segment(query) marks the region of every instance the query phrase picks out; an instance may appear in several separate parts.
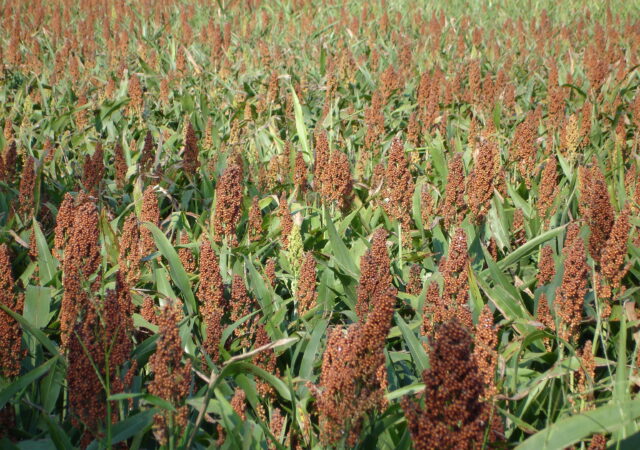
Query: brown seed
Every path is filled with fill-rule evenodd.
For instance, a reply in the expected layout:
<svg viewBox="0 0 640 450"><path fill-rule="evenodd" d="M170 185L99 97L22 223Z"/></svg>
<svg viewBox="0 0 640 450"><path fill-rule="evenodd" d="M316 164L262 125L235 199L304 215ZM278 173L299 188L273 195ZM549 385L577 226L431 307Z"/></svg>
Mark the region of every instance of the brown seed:
<svg viewBox="0 0 640 450"><path fill-rule="evenodd" d="M390 272L390 260L387 249L386 243L387 233L383 228L379 228L374 233L372 239L371 247L361 259L361 273L356 306L356 312L360 321L364 322L367 318L374 304L372 303L377 296L386 291L391 284L392 280Z"/></svg>
<svg viewBox="0 0 640 450"><path fill-rule="evenodd" d="M122 145L118 142L115 147L114 154L115 152L114 161L115 177L116 183L119 188L123 188L126 181L126 177L128 168L124 155Z"/></svg>
<svg viewBox="0 0 640 450"><path fill-rule="evenodd" d="M471 350L472 339L467 330L454 319L443 324L437 329L435 339L429 352L430 368L421 374L425 385L425 392L414 399L406 397L401 402L415 449L448 448L472 448L483 445L486 436L489 444L503 439L501 420L490 404L483 400L487 396L483 375Z"/></svg>
<svg viewBox="0 0 640 450"><path fill-rule="evenodd" d="M74 214L73 224L69 232L69 239L64 248L63 274L62 279L64 290L61 304L60 315L61 345L63 349L67 349L70 338L76 326L76 322L87 310L90 299L84 284L98 271L101 262L99 238L99 219L96 205L85 197L79 196ZM92 283L96 287L100 282L100 276Z"/></svg>
<svg viewBox="0 0 640 450"><path fill-rule="evenodd" d="M253 358L253 363L260 368L273 375L279 377L280 373L276 366L277 360L277 356L274 349L272 348L260 352L255 356ZM253 344L254 349L258 348L272 343L271 339L263 323L257 327L254 345ZM275 389L267 382L261 379L262 380L257 381L257 391L262 398L275 398Z"/></svg>
<svg viewBox="0 0 640 450"><path fill-rule="evenodd" d="M553 213L553 205L558 193L557 182L557 164L555 156L551 156L547 159L540 181L538 191L538 196L536 206L539 216L548 222L548 220Z"/></svg>
<svg viewBox="0 0 640 450"><path fill-rule="evenodd" d="M385 201L383 205L389 216L399 221L402 226L402 229L408 242L410 238L409 232L412 224L411 214L412 208L412 196L415 190L415 186L409 168L409 163L405 155L403 147L403 143L399 138L395 138L391 146L385 177L384 197Z"/></svg>
<svg viewBox="0 0 640 450"><path fill-rule="evenodd" d="M197 138L191 122L187 122L184 140L183 159L183 167L186 173L193 176L196 172L200 164L198 159L199 153Z"/></svg>
<svg viewBox="0 0 640 450"><path fill-rule="evenodd" d="M631 230L630 217L630 210L628 205L619 215L614 224L608 239L602 251L601 261L601 270L602 274L611 284L614 289L619 288L621 284L622 279L628 271L629 265L624 262L628 253L627 246L628 238Z"/></svg>
<svg viewBox="0 0 640 450"><path fill-rule="evenodd" d="M175 305L168 305L164 307L161 314L158 318L158 322L160 338L156 346L156 350L149 360L150 367L153 373L153 379L148 387L149 393L168 401L176 408L175 412L164 410L154 416L154 434L161 445L165 443L169 432L176 432L167 428L172 425L183 430L187 424L188 405L183 405L190 391L191 379L191 362L188 358L183 362L182 340L180 336L178 324L182 318L181 304L176 303Z"/></svg>
<svg viewBox="0 0 640 450"><path fill-rule="evenodd" d="M5 312L0 310L0 340L3 344L0 347L0 374L4 377L11 378L20 375L21 360L25 356L25 352L21 350L22 334L22 328L19 323ZM0 244L0 303L8 308L18 314L22 314L24 297L15 293L15 286L12 272L11 259L8 248L6 244Z"/></svg>
<svg viewBox="0 0 640 450"><path fill-rule="evenodd" d="M200 304L200 309L206 329L206 336L203 343L203 347L212 360L216 362L220 361L219 347L224 325L223 321L224 317L224 312L226 304L223 296L224 288L217 257L208 239L203 239L200 248L200 283L198 291L198 297Z"/></svg>
<svg viewBox="0 0 640 450"><path fill-rule="evenodd" d="M518 163L518 169L522 177L525 181L527 188L531 188L531 176L534 172L534 166L536 161L537 151L535 143L537 135L537 130L539 118L537 112L532 110L527 116L516 128L515 134L509 157L510 160Z"/></svg>
<svg viewBox="0 0 640 450"><path fill-rule="evenodd" d="M592 342L589 340L585 342L583 349L577 351L580 362L580 369L577 374L577 385L579 394L585 398L585 400L589 399L593 397L593 387L595 380L595 373L596 365L593 353Z"/></svg>
<svg viewBox="0 0 640 450"><path fill-rule="evenodd" d="M104 176L104 172L105 168L103 159L104 155L101 142L96 145L94 153L91 157L86 156L84 166L83 181L83 185L87 192L88 192L93 196L97 196L100 184Z"/></svg>
<svg viewBox="0 0 640 450"><path fill-rule="evenodd" d="M232 322L236 322L246 316L259 310L260 306L253 298L248 295L244 281L240 275L234 275L231 293L231 309L230 318ZM240 345L245 349L250 349L258 324L259 316L255 314L235 329L234 332L235 336L240 339Z"/></svg>
<svg viewBox="0 0 640 450"><path fill-rule="evenodd" d="M339 209L344 210L350 205L352 194L352 180L350 166L348 158L346 154L337 150L333 150L330 154L328 167L323 173L322 195L326 202L334 202Z"/></svg>
<svg viewBox="0 0 640 450"><path fill-rule="evenodd" d="M473 354L478 365L478 369L483 379L485 387L485 399L490 401L497 392L497 388L495 382L495 377L497 366L498 356L497 352L498 338L497 332L495 328L493 315L487 303L483 308L475 327L474 344Z"/></svg>
<svg viewBox="0 0 640 450"><path fill-rule="evenodd" d="M181 262L184 268L187 273L191 273L195 272L196 267L195 263L195 259L192 252L190 248L186 247L180 247L178 250L178 255ZM187 245L191 242L188 234L189 233L183 230L180 234L180 245Z"/></svg>
<svg viewBox="0 0 640 450"><path fill-rule="evenodd" d="M148 172L151 168L153 164L155 157L155 144L151 132L147 130L145 137L143 149L139 161L142 173ZM131 148L135 148L135 145L132 145Z"/></svg>
<svg viewBox="0 0 640 450"><path fill-rule="evenodd" d="M560 335L561 338L567 340L577 340L579 325L582 319L584 299L587 291L587 285L589 269L586 262L586 257L584 245L582 238L576 237L562 250L565 257L564 264L565 268L562 280L556 300L558 306L556 310L560 318L563 325Z"/></svg>
<svg viewBox="0 0 640 450"><path fill-rule="evenodd" d="M234 394L230 403L233 409L236 412L243 422L246 420L246 395L244 391L239 387L237 387L234 392Z"/></svg>
<svg viewBox="0 0 640 450"><path fill-rule="evenodd" d="M321 193L323 192L324 173L329 169L329 148L328 139L325 130L317 130L315 134L315 142L316 140L315 149L314 182L314 188L316 192Z"/></svg>
<svg viewBox="0 0 640 450"><path fill-rule="evenodd" d="M589 239L589 251L592 257L598 262L600 262L601 253L611 232L614 222L614 217L613 208L609 197L607 185L603 174L594 159L592 167L584 170L581 180L581 192L583 196L582 200L585 207L585 218L590 228L591 232Z"/></svg>
<svg viewBox="0 0 640 450"><path fill-rule="evenodd" d="M294 170L294 186L298 189L300 193L304 193L308 189L307 174L307 167L305 162L303 156L302 152L297 152L296 155Z"/></svg>
<svg viewBox="0 0 640 450"><path fill-rule="evenodd" d="M386 337L390 329L396 298L396 290L387 285L387 290L379 289L371 301L372 307L366 321L351 325L347 330L337 327L329 333L327 345L323 358L319 385L315 388L319 418L321 442L325 445L334 444L345 435L349 446L355 446L365 417L372 410L382 408L385 403L383 394L384 380L379 374L379 367L385 363L384 350Z"/></svg>
<svg viewBox="0 0 640 450"><path fill-rule="evenodd" d="M140 220L143 222L149 222L157 226L160 226L160 214L157 197L153 187L149 186L144 191L143 196ZM155 241L151 232L148 227L142 226L140 229L140 257L142 258L147 257L156 251Z"/></svg>
<svg viewBox="0 0 640 450"><path fill-rule="evenodd" d="M128 91L129 96L131 100L129 107L130 112L140 115L142 114L143 104L143 92L139 77L134 73L129 80Z"/></svg>
<svg viewBox="0 0 640 450"><path fill-rule="evenodd" d="M227 166L219 180L216 190L216 206L214 220L214 240L220 243L225 236L229 240L229 244L233 246L237 245L236 227L241 217L242 211L242 167L230 158L230 165Z"/></svg>
<svg viewBox="0 0 640 450"><path fill-rule="evenodd" d="M298 313L301 317L307 312L316 306L317 293L316 288L316 260L311 252L306 252L302 263L298 282L296 296L298 303Z"/></svg>
<svg viewBox="0 0 640 450"><path fill-rule="evenodd" d="M538 276L537 274L538 285L541 286L550 283L555 275L556 271L555 266L555 262L553 256L553 250L550 245L547 245L541 249L539 262L538 263Z"/></svg>
<svg viewBox="0 0 640 450"><path fill-rule="evenodd" d="M289 237L293 228L293 222L285 193L283 192L280 197L279 202L278 215L280 219L281 234L281 238L282 246L286 248L289 242Z"/></svg>
<svg viewBox="0 0 640 450"><path fill-rule="evenodd" d="M19 189L19 200L18 198L19 205L18 209L26 221L32 216L35 207L34 202L35 177L34 160L31 156L25 155Z"/></svg>
<svg viewBox="0 0 640 450"><path fill-rule="evenodd" d="M464 198L465 186L465 177L462 156L459 152L449 161L444 200L440 212L444 220L445 227L449 228L454 225L458 225L463 219L467 206Z"/></svg>
<svg viewBox="0 0 640 450"><path fill-rule="evenodd" d="M129 286L134 286L140 278L140 261L141 257L140 236L140 230L137 217L132 212L126 219L123 228L119 244L119 270L124 274L126 281Z"/></svg>
<svg viewBox="0 0 640 450"><path fill-rule="evenodd" d="M481 222L488 211L493 193L495 188L499 182L499 176L500 158L497 145L491 138L481 140L475 165L467 180L466 191L470 208L474 221L477 223Z"/></svg>
<svg viewBox="0 0 640 450"><path fill-rule="evenodd" d="M406 289L407 293L414 295L418 295L421 293L422 289L421 270L421 266L417 264L412 264L410 271L409 280L407 284Z"/></svg>
<svg viewBox="0 0 640 450"><path fill-rule="evenodd" d="M277 280L276 275L275 268L276 270L276 259L274 258L269 258L265 266L265 275L271 287L274 288Z"/></svg>
<svg viewBox="0 0 640 450"><path fill-rule="evenodd" d="M254 196L252 200L252 204L249 212L248 225L247 224L249 239L251 241L257 241L261 239L262 235L262 226L263 222L261 209L259 205L258 198L257 196Z"/></svg>

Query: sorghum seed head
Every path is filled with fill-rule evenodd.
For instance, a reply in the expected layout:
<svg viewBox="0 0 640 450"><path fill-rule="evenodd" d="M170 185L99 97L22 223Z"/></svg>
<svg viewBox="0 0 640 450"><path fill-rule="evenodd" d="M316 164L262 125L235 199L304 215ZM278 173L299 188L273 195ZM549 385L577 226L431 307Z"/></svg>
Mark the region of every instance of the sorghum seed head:
<svg viewBox="0 0 640 450"><path fill-rule="evenodd" d="M499 417L492 410L491 405L483 400L486 396L483 375L471 350L472 339L467 330L455 320L443 323L437 330L435 338L429 352L430 368L423 372L422 377L425 384L425 392L416 399L405 397L401 404L407 419L413 443L416 449L445 448L471 448L475 445L482 445L485 439L485 434L488 430L488 442L495 442L502 439L502 425Z"/></svg>
<svg viewBox="0 0 640 450"><path fill-rule="evenodd" d="M257 241L261 239L262 235L262 226L263 222L261 209L259 205L258 196L253 196L251 207L249 213L248 226L247 224L249 239L251 241Z"/></svg>
<svg viewBox="0 0 640 450"><path fill-rule="evenodd" d="M234 275L232 283L231 298L231 309L230 318L233 323L244 317L260 309L260 307L256 301L248 295L244 281L240 275ZM235 336L240 339L240 346L246 349L249 349L257 328L259 317L255 313L252 317L243 323L234 330Z"/></svg>
<svg viewBox="0 0 640 450"><path fill-rule="evenodd" d="M316 288L316 260L311 252L306 252L300 270L299 280L298 280L296 296L298 303L298 315L302 316L307 312L316 306L317 293Z"/></svg>
<svg viewBox="0 0 640 450"><path fill-rule="evenodd" d="M403 143L397 136L393 141L391 147L385 177L385 186L384 193L385 201L383 204L388 215L401 223L405 236L409 236L408 233L411 225L412 197L415 188L412 176L409 167L409 163L405 155Z"/></svg>
<svg viewBox="0 0 640 450"><path fill-rule="evenodd" d="M184 139L183 160L183 167L186 173L190 175L194 175L199 166L199 161L198 157L199 153L197 138L191 122L187 122Z"/></svg>
<svg viewBox="0 0 640 450"><path fill-rule="evenodd" d="M19 211L27 219L33 214L34 206L35 173L34 166L34 158L33 158L25 154L22 172L22 176L20 180L19 193Z"/></svg>
<svg viewBox="0 0 640 450"><path fill-rule="evenodd" d="M553 250L550 245L547 245L541 249L539 262L538 263L538 276L537 274L538 285L541 286L547 284L552 280L555 275L556 271L555 266L555 262L553 256Z"/></svg>
<svg viewBox="0 0 640 450"><path fill-rule="evenodd" d="M214 221L214 240L219 243L225 237L229 239L230 245L234 246L237 245L236 227L241 217L242 211L242 167L230 158L230 165L227 166L219 180L216 190L216 205Z"/></svg>
<svg viewBox="0 0 640 450"><path fill-rule="evenodd" d="M99 218L97 209L94 203L90 201L85 197L79 196L77 200L78 205L74 212L74 219L69 234L69 239L64 248L63 274L62 281L64 288L60 313L61 344L63 349L67 348L70 337L75 329L77 320L87 311L89 298L85 284L98 270L101 260L99 238ZM93 284L100 283L98 278Z"/></svg>
<svg viewBox="0 0 640 450"><path fill-rule="evenodd" d="M143 194L141 213L140 218L141 222L149 222L157 226L160 226L160 213L157 196L153 187L149 186L145 190ZM156 248L155 241L151 232L145 225L140 228L140 239L139 243L140 247L140 257L146 257L155 252Z"/></svg>
<svg viewBox="0 0 640 450"><path fill-rule="evenodd" d="M166 410L154 416L154 433L162 444L168 432L167 428L171 423L169 415L173 415L173 425L183 429L187 426L187 420L188 406L183 404L189 393L191 381L191 363L188 358L182 363L182 340L180 336L178 324L182 318L182 307L177 301L175 305L168 305L163 308L161 315L157 318L160 338L156 346L156 350L149 360L150 367L153 373L153 379L148 387L149 393L168 401L177 408L175 412Z"/></svg>
<svg viewBox="0 0 640 450"><path fill-rule="evenodd" d="M589 251L592 257L598 262L600 262L600 255L608 238L614 223L614 217L613 208L609 197L607 185L603 174L594 159L593 167L584 170L582 180L581 192L583 195L583 202L586 207L586 219L591 231L589 239Z"/></svg>
<svg viewBox="0 0 640 450"><path fill-rule="evenodd" d="M565 268L562 280L556 300L558 306L557 311L563 324L563 328L560 333L560 337L565 340L576 339L579 326L582 319L584 300L587 290L588 275L589 269L587 264L584 243L581 237L576 237L571 240L570 246L564 249L565 257L564 266Z"/></svg>
<svg viewBox="0 0 640 450"><path fill-rule="evenodd" d="M200 309L206 328L206 337L202 345L213 361L219 361L219 346L224 325L223 321L225 305L224 295L224 288L217 257L208 239L203 239L200 248L200 260L199 264L200 272L200 283L198 291L198 298L200 302Z"/></svg>
<svg viewBox="0 0 640 450"><path fill-rule="evenodd" d="M19 375L20 371L21 363L24 353L21 349L22 335L22 329L19 323L6 313L0 310L0 339L3 344L0 347L0 375L7 378ZM15 289L9 250L6 244L0 244L0 303L18 314L22 314L24 297L15 293Z"/></svg>
<svg viewBox="0 0 640 450"><path fill-rule="evenodd" d="M467 208L467 205L464 198L465 186L465 181L464 168L462 154L458 153L449 161L448 168L448 172L445 189L444 201L440 210L440 214L444 220L445 227L449 228L454 225L458 225L461 222Z"/></svg>
<svg viewBox="0 0 640 450"><path fill-rule="evenodd" d="M385 292L391 284L392 280L390 272L390 260L387 249L386 241L387 233L383 228L379 228L374 233L372 239L371 248L362 256L360 265L361 273L356 306L356 312L360 321L364 322L367 318L373 306L373 301L381 292Z"/></svg>

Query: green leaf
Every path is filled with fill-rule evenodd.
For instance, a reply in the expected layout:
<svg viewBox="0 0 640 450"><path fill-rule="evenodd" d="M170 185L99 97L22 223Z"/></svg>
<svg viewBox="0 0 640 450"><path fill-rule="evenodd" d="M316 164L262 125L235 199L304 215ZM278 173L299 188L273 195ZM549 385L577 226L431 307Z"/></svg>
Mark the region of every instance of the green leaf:
<svg viewBox="0 0 640 450"><path fill-rule="evenodd" d="M498 267L502 270L519 261L524 257L535 251L539 246L559 235L564 231L565 226L564 225L543 233L528 241L520 247L508 255L497 263Z"/></svg>
<svg viewBox="0 0 640 450"><path fill-rule="evenodd" d="M116 393L118 394L113 394L109 396L107 400L112 401L118 401L127 399L138 398L142 397L145 395L142 393Z"/></svg>
<svg viewBox="0 0 640 450"><path fill-rule="evenodd" d="M396 313L395 316L397 324L401 331L418 370L420 374L425 370L429 368L429 359L425 350L413 332L399 314Z"/></svg>
<svg viewBox="0 0 640 450"><path fill-rule="evenodd" d="M74 448L69 438L58 422L54 418L54 417L47 414L41 414L42 419L44 420L47 425L49 435L53 441L57 449L62 450L66 450Z"/></svg>
<svg viewBox="0 0 640 450"><path fill-rule="evenodd" d="M176 410L170 401L147 393L142 395L142 398L147 402L162 409L175 412Z"/></svg>
<svg viewBox="0 0 640 450"><path fill-rule="evenodd" d="M304 152L308 157L311 161L312 155L309 147L306 126L304 122L304 117L302 109L298 98L294 88L292 86L290 87L291 91L293 100L295 121L296 129L300 143Z"/></svg>
<svg viewBox="0 0 640 450"><path fill-rule="evenodd" d="M154 409L149 409L128 418L114 425L112 429L112 443L114 444L128 439L136 434L136 433L145 431L152 425L154 413L158 412Z"/></svg>
<svg viewBox="0 0 640 450"><path fill-rule="evenodd" d="M187 274L179 258L177 253L172 245L161 230L157 226L150 222L144 222L143 225L147 227L151 232L157 247L160 252L168 261L171 278L180 290L185 301L189 313L193 315L197 309L196 302Z"/></svg>
<svg viewBox="0 0 640 450"><path fill-rule="evenodd" d="M316 360L316 355L322 338L329 322L323 318L314 324L312 333L303 355L302 362L300 367L299 376L303 379L310 379L313 369L313 365Z"/></svg>
<svg viewBox="0 0 640 450"><path fill-rule="evenodd" d="M23 328L29 333L33 335L49 352L54 355L58 355L59 353L57 345L48 338L41 330L36 328L28 321L22 316L16 313L4 305L0 303L0 308L20 323Z"/></svg>
<svg viewBox="0 0 640 450"><path fill-rule="evenodd" d="M111 444L115 444L129 439L137 434L145 434L153 422L153 417L157 412L156 408L152 408L141 412L115 424L113 426L111 430ZM94 440L87 448L87 450L93 450L101 447L98 441Z"/></svg>
<svg viewBox="0 0 640 450"><path fill-rule="evenodd" d="M566 448L594 434L599 433L607 434L612 433L627 425L632 421L640 417L640 399L621 403L615 403L604 406L560 420L530 437L526 441L516 448L520 450L534 450Z"/></svg>
<svg viewBox="0 0 640 450"><path fill-rule="evenodd" d="M411 395L421 392L425 389L425 385L422 383L415 383L410 385L404 386L398 389L388 393L385 395L386 399L390 401L395 400L404 396Z"/></svg>
<svg viewBox="0 0 640 450"><path fill-rule="evenodd" d="M51 296L51 288L28 285L25 292L25 299L23 317L36 328L43 328L48 324L49 319Z"/></svg>
<svg viewBox="0 0 640 450"><path fill-rule="evenodd" d="M336 263L350 275L357 279L360 275L360 272L348 249L338 234L334 224L331 218L328 210L325 205L324 212L325 221L329 237L329 242L334 254Z"/></svg>
<svg viewBox="0 0 640 450"><path fill-rule="evenodd" d="M55 356L44 363L26 374L19 377L0 392L0 409L17 393L42 376L47 373L56 362L60 356Z"/></svg>
<svg viewBox="0 0 640 450"><path fill-rule="evenodd" d="M38 252L38 262L39 274L42 284L45 285L53 279L58 268L58 262L51 254L46 240L39 226L38 222L34 218L33 225L33 230L35 233L36 244Z"/></svg>

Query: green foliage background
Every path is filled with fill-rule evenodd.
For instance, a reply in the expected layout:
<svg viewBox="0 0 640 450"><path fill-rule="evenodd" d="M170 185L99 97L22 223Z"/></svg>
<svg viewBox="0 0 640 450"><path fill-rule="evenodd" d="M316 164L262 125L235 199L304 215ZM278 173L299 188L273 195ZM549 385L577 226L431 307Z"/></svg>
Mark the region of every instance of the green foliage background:
<svg viewBox="0 0 640 450"><path fill-rule="evenodd" d="M398 399L422 390L420 373L430 365L420 329L427 284L439 280L438 263L446 255L452 231L444 227L436 211L428 224L422 221L420 192L427 188L439 204L446 186L447 160L462 151L466 174L473 168L473 150L467 141L473 115L483 129L493 120L507 182L507 194L494 193L486 220L478 226L467 218L461 223L469 242L470 307L475 319L486 303L494 312L499 334L498 384L507 445L525 448L561 448L577 444L585 448L591 435L604 432L612 445L634 449L639 439L640 402L637 398L637 304L640 251L630 241L625 293L614 300L612 317L602 321L592 269L578 344L592 338L598 375L589 383L592 399L579 395L574 381L581 365L575 347L538 323L535 313L541 292L552 301L563 274L562 250L568 222L581 216L578 168L594 160L603 169L615 212L631 204L633 229L639 224L636 199L625 177L638 163L638 111L631 110L639 85L637 22L634 36L619 25L619 36L609 36L622 50L626 63L620 78L612 66L600 94L590 91L582 58L598 23L615 30L614 16L637 21L639 7L631 2L431 2L403 1L337 3L273 1L251 7L247 2L172 2L166 10L166 23L159 23L140 2L126 2L127 15L112 1L103 6L111 27L127 34L128 44L115 67L99 22L95 26L97 49L93 68L77 48L71 53L79 65L79 78L54 73L56 55L69 39L53 40L49 21L29 29L33 12L26 5L13 17L40 46L40 71L28 66L29 45L20 40L21 64L7 62L11 33L0 30L4 68L0 88L0 124L10 123L20 156L36 158L35 220L16 212L20 179L0 182L0 240L11 247L18 291L26 295L23 315L8 312L21 324L26 355L18 378L0 380L0 406L14 410L17 422L1 445L7 448L70 448L78 444L82 430L73 429L66 401L66 361L59 351L59 311L63 290L61 265L52 253L55 216L65 193L79 191L85 155L92 155L99 141L104 146L106 171L99 194L103 283L97 296L114 287L119 237L126 215L139 213L144 186L157 185L162 221L158 229L150 225L157 247L132 294L137 307L148 294L160 305L175 297L184 303L186 317L179 326L185 354L198 370L191 382L189 427L171 441L173 447L184 447L193 434L195 448L216 447L220 426L226 435L222 448L286 447L286 435L272 436L268 422L277 406L286 414L286 428L304 436L302 447L320 447L313 395L307 383L317 383L328 328L354 322L360 260L376 227L388 230L393 282L399 290L397 309L386 347L389 408L371 415L360 437L360 448L411 448L411 440ZM217 182L233 150L240 150L245 166L243 218L238 228L239 246L215 245L225 285L238 273L257 302L278 356L279 377L265 372L240 356L237 342L221 347L225 364L201 363L202 324L196 293L200 274L186 272L175 251L186 246L197 256L200 240L211 235ZM385 162L392 137L406 132L421 74L439 66L448 81L479 59L483 75L494 76L510 59L509 80L515 86L516 106L507 109L498 98L493 105L472 105L458 98L437 109L448 116L445 129L422 134L420 146L405 145L415 183L410 244L402 246L402 231L379 205L385 200L369 186L374 162ZM508 157L515 128L538 105L546 118L549 60L557 63L560 84L567 92L564 116L575 114L588 99L594 106L589 144L571 157L563 153L559 134L549 134L543 120L538 132L538 157L529 189ZM258 186L258 171L287 150L292 163L298 150L311 170L314 159L313 132L325 128L332 148L348 154L354 179L354 200L346 212L322 203L315 191L302 194L293 189L293 165L270 190ZM157 329L136 313L134 319L138 332L132 356L139 368L131 392L111 398L120 406L119 417L91 449L127 442L130 448L153 448L152 414L170 406L145 392L151 376L146 364L155 347ZM318 306L299 317L292 294L294 267L279 239L278 197L283 191L300 226L303 245L317 260ZM385 134L379 137L379 158L358 172L366 128L364 113L388 66L405 73L404 87L393 92L384 109ZM543 150L549 139L560 166L555 213L547 226L536 210ZM201 168L193 178L182 171L183 127L190 120L199 136ZM158 146L153 167L161 169L159 177L144 180L137 165L147 130ZM545 243L552 245L558 273L550 284L537 288L539 251ZM222 28L230 22L231 42L215 62L211 62L211 37L204 28L210 20ZM258 196L264 219L262 239L250 243L244 233L252 196ZM128 113L130 75L136 72L144 89L144 107L140 115ZM128 167L126 186L116 187L112 153L117 142L123 146ZM336 64L337 87L326 118L322 114L330 65ZM413 296L404 291L413 263L421 265L422 293ZM247 417L243 422L229 403L236 386L246 391ZM75 34L86 13L79 5L60 4L71 12L65 27ZM512 224L516 209L523 211L526 242L516 246ZM257 377L273 385L278 398L265 402L256 392ZM522 21L528 33L515 37L502 32L505 20ZM582 20L587 30L582 43L567 38L559 31L575 29ZM275 257L277 282L274 288L264 278L267 259ZM279 79L277 100L265 101L272 73ZM401 67L402 44L409 46L413 66ZM167 103L160 101L160 83L171 76ZM445 17L441 35L429 31L428 22ZM185 43L185 17L191 5L195 14L187 19L194 38ZM498 257L495 261L487 249L491 237L498 243ZM547 19L557 32L544 34L537 27ZM190 244L175 244L180 231L188 233ZM103 94L110 78L116 85L111 98ZM45 141L53 142L53 158L45 158ZM28 243L37 245L38 258L29 259ZM186 56L183 73L176 70L181 51ZM623 122L624 140L616 140L616 127ZM87 124L79 128L78 111L85 111ZM378 67L371 65L373 49L380 55ZM0 136L0 149L6 153L10 143ZM481 43L475 44L472 33L481 28ZM224 337L230 337L237 323L226 326ZM208 132L213 139L210 148L202 145ZM456 50L460 38L465 48L461 57ZM582 225L582 237L589 237L589 226ZM232 137L234 122L242 134ZM199 412L205 410L205 421L197 422ZM367 18L353 26L367 8ZM257 415L260 404L267 416Z"/></svg>

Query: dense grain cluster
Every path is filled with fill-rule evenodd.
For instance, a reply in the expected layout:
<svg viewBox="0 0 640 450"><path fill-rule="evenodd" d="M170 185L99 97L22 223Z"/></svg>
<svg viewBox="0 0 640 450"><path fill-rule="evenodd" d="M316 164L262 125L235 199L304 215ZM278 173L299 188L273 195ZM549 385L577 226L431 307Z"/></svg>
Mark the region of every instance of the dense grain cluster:
<svg viewBox="0 0 640 450"><path fill-rule="evenodd" d="M200 280L200 284L198 290L198 296L200 303L200 309L205 327L206 336L203 342L203 346L207 354L215 361L219 360L219 346L223 329L223 322L225 302L223 295L224 293L224 288L217 257L208 239L204 239L200 246L200 258L199 262Z"/></svg>
<svg viewBox="0 0 640 450"><path fill-rule="evenodd" d="M251 345L258 326L259 315L255 314L259 311L259 306L255 300L247 292L245 283L240 275L234 275L231 289L230 318L233 323L251 314L251 316L234 330L235 336L240 339L240 343L241 347L248 349Z"/></svg>
<svg viewBox="0 0 640 450"><path fill-rule="evenodd" d="M622 280L628 271L630 266L626 261L628 249L627 243L631 229L630 218L630 211L628 207L620 213L613 226L610 234L602 251L600 262L601 268L601 274L600 285L598 291L599 296L606 298L612 298L612 289L616 290L620 289Z"/></svg>
<svg viewBox="0 0 640 450"><path fill-rule="evenodd" d="M372 301L372 308L365 322L359 322L346 329L337 326L330 332L323 358L317 400L321 441L326 445L336 444L340 439L345 439L346 445L351 446L355 445L362 427L365 415L372 410L380 407L383 403L383 392L381 388L381 380L378 374L379 367L384 364L384 352L385 339L390 329L395 301L395 289L387 287L384 291L378 291Z"/></svg>
<svg viewBox="0 0 640 450"><path fill-rule="evenodd" d="M583 316L584 297L587 291L588 276L589 270L586 260L585 247L582 238L578 236L566 243L563 250L564 258L564 272L558 294L556 296L557 310L562 323L562 327L560 331L560 337L565 340L576 339L580 323Z"/></svg>
<svg viewBox="0 0 640 450"><path fill-rule="evenodd" d="M488 437L488 442L494 442L502 439L501 432L502 426L498 417L493 415L490 405L481 399L486 395L483 377L471 349L472 339L468 332L455 319L439 326L430 353L430 369L423 371L422 378L426 389L419 399L403 398L402 406L406 416L413 443L416 449L439 449L478 448Z"/></svg>
<svg viewBox="0 0 640 450"><path fill-rule="evenodd" d="M187 424L188 406L183 404L190 390L191 370L191 360L182 361L183 354L179 332L179 323L182 318L181 306L177 304L172 306L168 305L164 307L158 321L160 338L157 344L155 353L151 356L149 362L153 375L153 379L148 388L150 393L168 401L177 408L175 412L165 411L154 415L154 435L160 444L167 444L168 434L174 432L171 427L184 429Z"/></svg>
<svg viewBox="0 0 640 450"><path fill-rule="evenodd" d="M99 279L91 279L96 276L100 265L99 220L97 208L93 202L85 198L77 198L78 205L70 231L69 239L64 248L64 256L62 281L64 289L60 312L61 347L66 348L70 338L76 326L77 319L82 317L89 302L89 285L94 286L99 283Z"/></svg>
<svg viewBox="0 0 640 450"><path fill-rule="evenodd" d="M600 262L600 257L610 233L614 223L614 214L610 199L606 182L603 174L596 163L590 168L585 168L582 173L581 182L581 192L585 209L585 217L591 232L589 238L589 251L591 255L596 261Z"/></svg>
<svg viewBox="0 0 640 450"><path fill-rule="evenodd" d="M635 424L632 416L606 413L622 394L635 395L640 355L638 338L640 169L640 21L632 1L516 2L361 1L229 1L3 0L0 4L0 423L1 446L142 447L191 448L316 448L320 447L457 448L507 447L614 448ZM609 434L593 434L589 427L571 427L575 413L596 419Z"/></svg>
<svg viewBox="0 0 640 450"><path fill-rule="evenodd" d="M4 377L14 377L20 374L20 364L24 353L21 349L22 341L22 330L17 321L4 311L0 311L0 339L3 344L0 348L0 374ZM21 294L16 294L14 288L14 279L12 273L11 261L9 249L5 243L0 246L0 304L6 307L17 314L22 314L23 310L24 300Z"/></svg>
<svg viewBox="0 0 640 450"><path fill-rule="evenodd" d="M443 215L445 227L449 228L454 225L458 225L462 219L467 209L467 204L464 199L465 187L465 179L462 155L458 153L449 160L448 171L444 199L441 208L440 214Z"/></svg>
<svg viewBox="0 0 640 450"><path fill-rule="evenodd" d="M316 283L316 260L311 252L306 252L300 270L299 280L297 286L297 290L296 295L298 303L298 314L302 316L307 312L315 307L317 298Z"/></svg>
<svg viewBox="0 0 640 450"><path fill-rule="evenodd" d="M468 304L469 295L468 276L468 263L467 240L464 230L458 227L451 240L448 256L440 261L439 270L443 278L443 287L442 294L440 294L438 284L434 281L430 282L424 305L422 330L427 335L431 335L436 328L437 324L443 323L455 316L461 324L470 329L472 325L472 319Z"/></svg>
<svg viewBox="0 0 640 450"><path fill-rule="evenodd" d="M157 227L160 223L160 213L158 203L157 195L153 187L150 186L145 189L142 200L142 204L140 218L141 222L149 222ZM140 256L144 258L149 256L156 251L156 245L151 231L148 227L144 225L140 227L140 238L139 242L140 248Z"/></svg>
<svg viewBox="0 0 640 450"><path fill-rule="evenodd" d="M371 247L361 259L360 269L361 273L356 306L355 310L360 321L365 321L374 306L373 302L376 296L386 291L391 284L391 275L389 269L390 262L386 242L387 234L384 229L379 229L374 232L372 239Z"/></svg>
<svg viewBox="0 0 640 450"><path fill-rule="evenodd" d="M389 216L399 221L403 230L407 237L412 223L411 215L412 201L412 196L415 189L412 175L409 170L409 163L405 155L403 143L397 136L393 141L391 145L385 176L384 201L383 205Z"/></svg>

